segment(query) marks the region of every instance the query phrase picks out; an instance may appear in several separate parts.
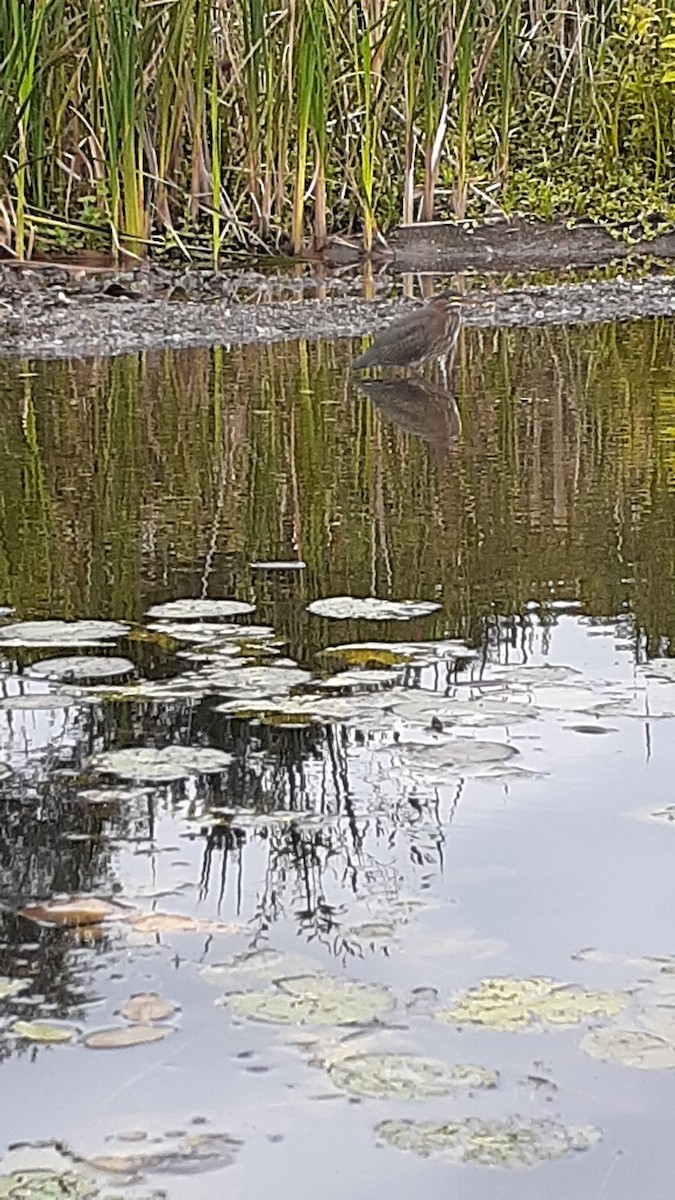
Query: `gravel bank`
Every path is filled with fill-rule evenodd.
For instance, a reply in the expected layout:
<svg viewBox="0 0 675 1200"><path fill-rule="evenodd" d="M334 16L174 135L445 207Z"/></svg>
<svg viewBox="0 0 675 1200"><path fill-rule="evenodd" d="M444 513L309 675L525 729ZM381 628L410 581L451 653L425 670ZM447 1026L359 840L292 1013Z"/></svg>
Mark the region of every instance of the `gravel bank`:
<svg viewBox="0 0 675 1200"><path fill-rule="evenodd" d="M50 359L116 355L154 349L184 349L201 346L264 343L296 339L336 339L358 336L381 328L415 301L391 297L392 280L379 282L380 295L370 302L357 295L355 281L334 280L327 285L325 300L307 296L318 289L317 281L308 274L304 279L264 278L264 286L208 274L203 287L164 282L161 288L144 276L79 280L62 268L49 268L45 271L0 267L0 356ZM486 304L473 306L466 314L467 326L496 327L582 323L675 315L675 278L664 274L641 280L613 280L485 292Z"/></svg>

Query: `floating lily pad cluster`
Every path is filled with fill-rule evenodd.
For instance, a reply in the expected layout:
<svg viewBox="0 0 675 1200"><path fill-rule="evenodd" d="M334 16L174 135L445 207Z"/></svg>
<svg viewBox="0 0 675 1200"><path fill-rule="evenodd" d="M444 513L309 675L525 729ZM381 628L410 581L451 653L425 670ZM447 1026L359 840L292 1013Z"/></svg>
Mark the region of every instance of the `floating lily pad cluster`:
<svg viewBox="0 0 675 1200"><path fill-rule="evenodd" d="M333 1026L352 1025L366 1025L383 1016L394 1007L394 998L387 988L377 985L310 975L278 979L267 989L225 994L224 1003L237 1015L264 1022L283 1025L300 1025L304 1024Z"/></svg>
<svg viewBox="0 0 675 1200"><path fill-rule="evenodd" d="M529 1120L513 1117L505 1121L470 1118L445 1123L419 1122L412 1120L388 1120L381 1122L376 1131L380 1140L399 1149L413 1152L423 1157L439 1155L454 1162L493 1167L523 1168L588 1149L600 1139L600 1132L592 1127L566 1127L551 1120L541 1118Z"/></svg>
<svg viewBox="0 0 675 1200"><path fill-rule="evenodd" d="M623 993L588 991L546 978L486 978L477 986L457 995L452 1006L437 1011L436 1018L447 1023L460 1025L472 1024L503 1031L515 1031L529 1027L549 1025L569 1026L593 1018L614 1016L629 1004L629 997Z"/></svg>

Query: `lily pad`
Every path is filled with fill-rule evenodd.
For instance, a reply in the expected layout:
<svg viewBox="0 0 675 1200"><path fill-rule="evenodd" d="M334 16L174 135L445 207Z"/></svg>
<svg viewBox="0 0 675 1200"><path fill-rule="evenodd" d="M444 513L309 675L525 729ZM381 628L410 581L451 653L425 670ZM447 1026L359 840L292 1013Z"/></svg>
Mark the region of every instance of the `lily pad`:
<svg viewBox="0 0 675 1200"><path fill-rule="evenodd" d="M145 800L153 793L151 788L135 788L119 786L106 788L84 789L77 792L77 799L85 804L105 806L127 804Z"/></svg>
<svg viewBox="0 0 675 1200"><path fill-rule="evenodd" d="M163 748L149 747L133 747L101 753L88 760L87 766L95 772L116 775L123 779L165 783L179 781L193 775L219 773L227 770L232 758L227 752L207 747L171 745Z"/></svg>
<svg viewBox="0 0 675 1200"><path fill-rule="evenodd" d="M55 647L95 647L109 641L125 637L129 631L129 625L111 621L84 620L80 621L46 620L19 622L0 627L0 645L12 647L38 648Z"/></svg>
<svg viewBox="0 0 675 1200"><path fill-rule="evenodd" d="M134 663L124 657L90 656L76 656L60 657L38 661L27 669L27 675L83 684L87 682L98 683L131 674L135 671Z"/></svg>
<svg viewBox="0 0 675 1200"><path fill-rule="evenodd" d="M207 981L221 986L229 984L243 976L251 976L263 980L271 980L298 975L318 974L322 972L321 966L305 955L289 954L269 948L239 953L225 962L205 966L200 971L200 975Z"/></svg>
<svg viewBox="0 0 675 1200"><path fill-rule="evenodd" d="M353 981L304 975L280 980L272 987L263 991L232 993L225 996L223 1002L239 1015L261 1021L279 1024L345 1025L352 1024L365 1025L381 1017L394 1007L394 998L385 987Z"/></svg>
<svg viewBox="0 0 675 1200"><path fill-rule="evenodd" d="M155 1174L166 1174L177 1177L194 1175L210 1170L219 1170L231 1164L241 1143L227 1134L213 1133L185 1135L179 1137L167 1135L163 1138L153 1138L153 1149L145 1152L104 1154L88 1160L88 1165L98 1171L117 1176L131 1176L148 1173Z"/></svg>
<svg viewBox="0 0 675 1200"><path fill-rule="evenodd" d="M640 1069L654 1070L675 1069L675 1044L670 1040L648 1031L633 1029L623 1029L613 1026L591 1031L582 1038L580 1045L582 1050L592 1058L616 1062L623 1065Z"/></svg>
<svg viewBox="0 0 675 1200"><path fill-rule="evenodd" d="M30 987L30 981L25 979L14 979L3 976L0 976L0 1000L16 995Z"/></svg>
<svg viewBox="0 0 675 1200"><path fill-rule="evenodd" d="M80 697L65 692L26 692L8 696L0 700L0 710L7 711L51 711L62 710L81 703Z"/></svg>
<svg viewBox="0 0 675 1200"><path fill-rule="evenodd" d="M614 1016L628 1006L628 996L620 992L594 992L559 983L550 978L486 978L477 986L457 995L453 1007L437 1011L436 1018L448 1024L475 1024L502 1031L516 1031L538 1025L569 1026L591 1018Z"/></svg>
<svg viewBox="0 0 675 1200"><path fill-rule="evenodd" d="M285 696L296 686L307 683L312 678L311 673L298 667L284 667L272 665L264 666L235 667L227 670L217 681L221 691L236 696L240 695L254 698L277 697Z"/></svg>
<svg viewBox="0 0 675 1200"><path fill-rule="evenodd" d="M167 1025L157 1025L135 1024L134 1025L115 1027L92 1032L84 1038L84 1044L88 1047L94 1049L115 1049L151 1043L161 1040L174 1031L174 1027Z"/></svg>
<svg viewBox="0 0 675 1200"><path fill-rule="evenodd" d="M68 1170L64 1171L37 1168L31 1169L17 1170L10 1175L0 1176L0 1200L64 1200L95 1200L100 1194L99 1189L92 1179L82 1173Z"/></svg>
<svg viewBox="0 0 675 1200"><path fill-rule="evenodd" d="M503 1121L468 1118L461 1121L442 1123L420 1123L410 1120L391 1120L380 1123L376 1129L377 1136L389 1145L427 1157L438 1154L453 1162L495 1167L516 1168L529 1167L587 1149L600 1140L600 1132L593 1127L567 1127L545 1118L526 1120L516 1116Z"/></svg>
<svg viewBox="0 0 675 1200"><path fill-rule="evenodd" d="M357 1095L383 1099L405 1099L412 1100L447 1095L476 1088L491 1088L497 1085L499 1072L468 1064L446 1064L442 1062L403 1054L369 1053L344 1058L328 1065L329 1074L336 1086Z"/></svg>
<svg viewBox="0 0 675 1200"><path fill-rule="evenodd" d="M168 1019L176 1013L176 1006L170 1001L154 993L144 993L133 996L125 1002L120 1011L122 1016L129 1021L136 1024L147 1024Z"/></svg>
<svg viewBox="0 0 675 1200"><path fill-rule="evenodd" d="M384 667L408 664L423 665L445 660L450 660L474 657L475 653L464 644L456 641L424 641L420 642L369 642L345 644L328 647L318 653L319 657L336 659L351 667Z"/></svg>
<svg viewBox="0 0 675 1200"><path fill-rule="evenodd" d="M305 569L306 563L301 560L288 560L286 561L256 561L250 563L251 569L269 571L288 571L286 570L299 571Z"/></svg>
<svg viewBox="0 0 675 1200"><path fill-rule="evenodd" d="M216 919L192 917L188 915L159 912L152 912L147 914L133 915L129 924L136 932L149 934L178 933L239 934L247 931L245 926L220 921Z"/></svg>
<svg viewBox="0 0 675 1200"><path fill-rule="evenodd" d="M210 620L225 619L233 616L246 615L255 611L255 606L249 603L228 599L197 599L185 598L156 605L149 609L146 615L151 619L158 620Z"/></svg>
<svg viewBox="0 0 675 1200"><path fill-rule="evenodd" d="M72 1042L78 1036L80 1032L76 1027L35 1020L26 1021L18 1020L12 1025L11 1030L17 1036L32 1041L50 1044L60 1044Z"/></svg>
<svg viewBox="0 0 675 1200"><path fill-rule="evenodd" d="M0 762L0 780L7 778L12 775L12 770L10 766L6 763Z"/></svg>
<svg viewBox="0 0 675 1200"><path fill-rule="evenodd" d="M423 769L425 773L429 771L455 770L459 771L503 762L518 754L518 749L505 743L473 740L467 737L439 743L402 743L401 748L405 754L406 766Z"/></svg>
<svg viewBox="0 0 675 1200"><path fill-rule="evenodd" d="M338 620L359 619L375 621L388 620L408 620L433 614L442 607L438 602L380 600L372 597L360 598L339 596L316 600L308 605L307 610L311 614Z"/></svg>
<svg viewBox="0 0 675 1200"><path fill-rule="evenodd" d="M39 924L56 925L75 927L93 925L112 920L125 920L130 914L131 910L126 906L92 895L73 895L64 897L57 897L38 905L33 905L20 910L20 915Z"/></svg>
<svg viewBox="0 0 675 1200"><path fill-rule="evenodd" d="M406 699L394 707L394 713L405 721L427 725L435 718L446 724L470 727L492 727L512 725L533 719L539 715L534 705L502 698L480 698L470 701L459 700L423 691L410 692Z"/></svg>

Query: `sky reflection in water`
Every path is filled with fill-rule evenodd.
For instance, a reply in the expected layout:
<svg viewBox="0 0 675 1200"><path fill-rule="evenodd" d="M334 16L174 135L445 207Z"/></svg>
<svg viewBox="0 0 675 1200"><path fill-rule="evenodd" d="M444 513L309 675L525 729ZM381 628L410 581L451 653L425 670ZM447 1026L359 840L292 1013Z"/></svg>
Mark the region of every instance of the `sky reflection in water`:
<svg viewBox="0 0 675 1200"><path fill-rule="evenodd" d="M3 914L0 975L31 977L31 989L0 1004L3 1095L2 1144L60 1138L79 1155L106 1153L108 1135L126 1130L224 1131L242 1143L223 1173L147 1176L171 1197L262 1196L344 1195L514 1198L663 1195L670 1172L668 1075L592 1060L578 1049L586 1026L513 1034L437 1023L432 1008L487 976L548 976L602 990L634 986L647 969L626 960L671 954L672 828L649 815L671 803L673 684L645 673L648 656L667 656L672 626L672 328L648 322L625 326L464 336L447 416L434 382L425 411L411 413L410 393L362 396L349 379L349 346L288 347L113 361L0 368L0 604L14 605L18 619L72 616L140 621L151 604L185 595L233 596L257 605L252 621L271 625L290 659L313 672L339 669L316 656L326 645L367 640L464 639L477 658L404 672L395 685L466 701L503 694L537 708L531 720L458 729L470 741L507 743L519 752L508 763L428 771L407 742L444 743L457 732L387 719L292 728L240 721L214 710L229 691L165 703L75 703L61 710L0 710L0 757L14 772L0 783ZM199 972L246 949L266 946L306 956L332 976L386 985L396 1000L375 1047L498 1068L499 1088L467 1098L351 1103L316 1064L322 1031L247 1022L214 1003L223 992ZM374 1126L390 1117L443 1120L514 1115L599 1127L604 1140L590 1151L522 1172L456 1166L375 1146ZM139 934L113 925L91 942L16 917L21 906L59 891L109 894L138 907L243 925L246 931ZM81 794L111 783L80 772L89 755L119 746L172 744L217 746L232 755L227 772L161 788L139 786L113 805L92 805ZM87 1030L121 1023L116 1011L132 993L156 991L180 1005L179 1030L159 1044L114 1052L28 1046L6 1028L19 1016L68 1019ZM440 601L439 615L382 625L314 618L305 607L318 597L351 594ZM141 677L159 681L194 669L173 643L135 637L109 649L131 656ZM2 651L1 695L46 687L19 674L49 651ZM574 667L579 676L525 688L520 667L548 663ZM249 562L297 558L307 562L301 573L252 571Z"/></svg>

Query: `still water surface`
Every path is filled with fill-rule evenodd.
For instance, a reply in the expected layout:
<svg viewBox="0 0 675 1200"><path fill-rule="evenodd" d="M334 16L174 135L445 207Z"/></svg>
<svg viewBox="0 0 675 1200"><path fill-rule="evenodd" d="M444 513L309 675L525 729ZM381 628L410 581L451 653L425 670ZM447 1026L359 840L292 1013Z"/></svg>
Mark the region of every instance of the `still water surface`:
<svg viewBox="0 0 675 1200"><path fill-rule="evenodd" d="M0 975L28 985L0 1002L1 1174L38 1165L76 1173L96 1155L135 1156L122 1177L98 1173L74 1195L325 1199L418 1196L463 1200L670 1197L672 1180L673 970L675 702L673 554L675 526L675 337L670 322L464 335L450 396L436 379L359 391L349 371L352 343L154 355L98 362L0 364L0 604L16 610L0 622L0 639L13 620L92 618L131 623L121 638L82 650L4 645L0 649ZM516 1118L594 1132L590 1148L520 1169L422 1157L387 1143L377 1126L402 1119L443 1124ZM619 997L631 1012L501 1027L436 1018L467 989L493 977L544 978ZM377 1019L338 1027L253 1021L222 1000L226 992L276 988L269 978L317 973L389 989ZM351 1096L326 1067L364 1051L415 1055L499 1071L498 1086L425 1098ZM92 771L92 755L124 747L214 747L228 755L223 770L168 784L128 782ZM88 933L25 918L20 910L61 893L95 895L150 912L195 918L188 931L110 921ZM667 1069L647 1069L586 1054L579 1042L603 1028L648 1029L639 998L656 981L665 985L659 1017ZM255 608L228 621L250 628L203 646L147 615L150 606L182 597L234 598ZM119 1009L137 993L158 993L176 1006L165 1040L103 1052L82 1043L91 1031L128 1025ZM135 664L131 683L71 686L34 673L36 661L77 653L125 655ZM332 595L432 601L438 610L406 621L337 620L308 613L309 603ZM328 646L372 642L438 643L426 657L361 655L353 668L380 672L320 690L351 659L321 654ZM303 956L256 975L207 970L253 948ZM73 1022L72 1044L46 1045L16 1034L16 1019ZM274 673L294 664L312 675L274 687L263 673L253 689L242 680L240 664ZM202 1161L185 1153L186 1138L224 1134ZM306 566L273 571L250 564L291 560ZM53 696L49 708L22 708L35 693ZM0 1195L42 1197L72 1192L0 1190ZM457 737L475 748L457 759Z"/></svg>

